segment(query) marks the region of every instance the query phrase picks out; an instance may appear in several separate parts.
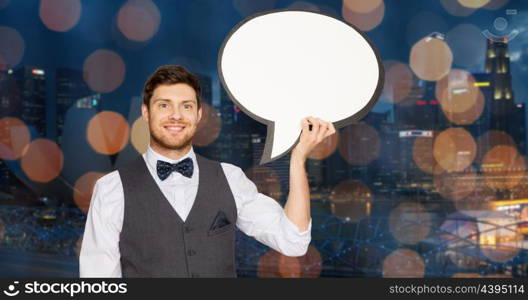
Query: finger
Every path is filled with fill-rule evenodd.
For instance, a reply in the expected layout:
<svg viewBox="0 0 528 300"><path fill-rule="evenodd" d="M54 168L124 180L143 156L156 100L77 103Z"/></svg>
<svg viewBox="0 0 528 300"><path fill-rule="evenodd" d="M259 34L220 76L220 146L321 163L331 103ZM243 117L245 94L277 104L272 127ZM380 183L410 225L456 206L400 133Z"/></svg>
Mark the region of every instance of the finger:
<svg viewBox="0 0 528 300"><path fill-rule="evenodd" d="M321 142L322 140L328 136L328 126L329 126L328 122L321 121L320 131L319 132L317 136L317 142Z"/></svg>
<svg viewBox="0 0 528 300"><path fill-rule="evenodd" d="M311 125L313 125L315 122L315 118L310 116L309 116L304 119ZM310 131L312 128L312 126L310 126Z"/></svg>
<svg viewBox="0 0 528 300"><path fill-rule="evenodd" d="M306 134L308 133L310 129L309 128L310 124L307 118L305 118L301 120L302 133Z"/></svg>
<svg viewBox="0 0 528 300"><path fill-rule="evenodd" d="M313 134L316 128L315 129L316 125L316 118L310 116L306 118L310 125L309 134L309 136L313 136Z"/></svg>
<svg viewBox="0 0 528 300"><path fill-rule="evenodd" d="M315 140L317 140L318 137L323 128L322 128L321 124L322 126L321 120L318 118L314 118L314 123L312 129L312 138Z"/></svg>
<svg viewBox="0 0 528 300"><path fill-rule="evenodd" d="M335 134L336 130L332 122L328 122L328 128L326 136L327 137L332 135Z"/></svg>
<svg viewBox="0 0 528 300"><path fill-rule="evenodd" d="M330 124L331 135L336 133L336 129L333 123L331 121Z"/></svg>

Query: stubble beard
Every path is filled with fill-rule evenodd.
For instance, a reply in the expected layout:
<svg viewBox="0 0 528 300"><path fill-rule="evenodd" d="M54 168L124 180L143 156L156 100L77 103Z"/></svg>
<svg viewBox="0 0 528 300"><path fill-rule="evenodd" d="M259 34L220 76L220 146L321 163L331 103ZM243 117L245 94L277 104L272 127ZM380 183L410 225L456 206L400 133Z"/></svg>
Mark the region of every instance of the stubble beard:
<svg viewBox="0 0 528 300"><path fill-rule="evenodd" d="M167 150L182 150L188 147L192 144L192 140L193 134L189 134L183 138L182 142L175 141L171 143L170 141L167 141L167 137L162 136L164 135L159 135L155 132L151 132L150 135L151 140L159 147L163 148Z"/></svg>

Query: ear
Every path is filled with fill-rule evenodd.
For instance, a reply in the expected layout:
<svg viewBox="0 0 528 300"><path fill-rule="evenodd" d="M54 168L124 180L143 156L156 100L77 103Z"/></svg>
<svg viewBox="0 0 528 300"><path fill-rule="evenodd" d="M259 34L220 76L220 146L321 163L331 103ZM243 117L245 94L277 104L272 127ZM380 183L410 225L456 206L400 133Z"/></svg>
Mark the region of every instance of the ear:
<svg viewBox="0 0 528 300"><path fill-rule="evenodd" d="M142 104L141 108L142 118L145 122L149 123L149 110L146 104Z"/></svg>
<svg viewBox="0 0 528 300"><path fill-rule="evenodd" d="M202 106L200 106L200 108L198 110L198 122L200 122L202 117Z"/></svg>

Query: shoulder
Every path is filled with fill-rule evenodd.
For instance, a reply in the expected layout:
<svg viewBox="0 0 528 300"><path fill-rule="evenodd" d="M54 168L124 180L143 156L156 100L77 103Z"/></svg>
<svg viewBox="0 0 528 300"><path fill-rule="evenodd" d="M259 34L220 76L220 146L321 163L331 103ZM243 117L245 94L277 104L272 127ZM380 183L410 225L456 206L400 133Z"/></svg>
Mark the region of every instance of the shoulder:
<svg viewBox="0 0 528 300"><path fill-rule="evenodd" d="M223 170L225 175L229 178L238 177L246 177L242 169L239 167L235 165L229 163L221 162L220 164Z"/></svg>
<svg viewBox="0 0 528 300"><path fill-rule="evenodd" d="M103 176L96 181L94 188L93 196L92 200L94 205L98 207L104 206L106 210L112 207L118 207L122 205L123 199L123 189L119 173L117 170L109 173Z"/></svg>
<svg viewBox="0 0 528 300"><path fill-rule="evenodd" d="M96 181L96 187L100 190L110 191L114 190L119 186L121 186L121 182L120 175L118 170L115 170L103 176Z"/></svg>
<svg viewBox="0 0 528 300"><path fill-rule="evenodd" d="M221 163L222 168L232 190L235 195L240 195L244 196L256 194L257 189L254 183L249 179L241 168L232 164L226 163Z"/></svg>

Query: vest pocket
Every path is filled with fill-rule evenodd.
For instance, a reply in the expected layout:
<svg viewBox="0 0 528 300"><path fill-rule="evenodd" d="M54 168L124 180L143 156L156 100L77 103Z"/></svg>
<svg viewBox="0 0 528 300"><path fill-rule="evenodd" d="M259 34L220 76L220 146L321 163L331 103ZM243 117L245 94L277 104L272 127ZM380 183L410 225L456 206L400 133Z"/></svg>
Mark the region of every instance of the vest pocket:
<svg viewBox="0 0 528 300"><path fill-rule="evenodd" d="M214 229L215 230L209 230L208 232L208 236L210 236L217 235L222 233L227 232L233 229L234 225L233 223L226 225L222 227Z"/></svg>

